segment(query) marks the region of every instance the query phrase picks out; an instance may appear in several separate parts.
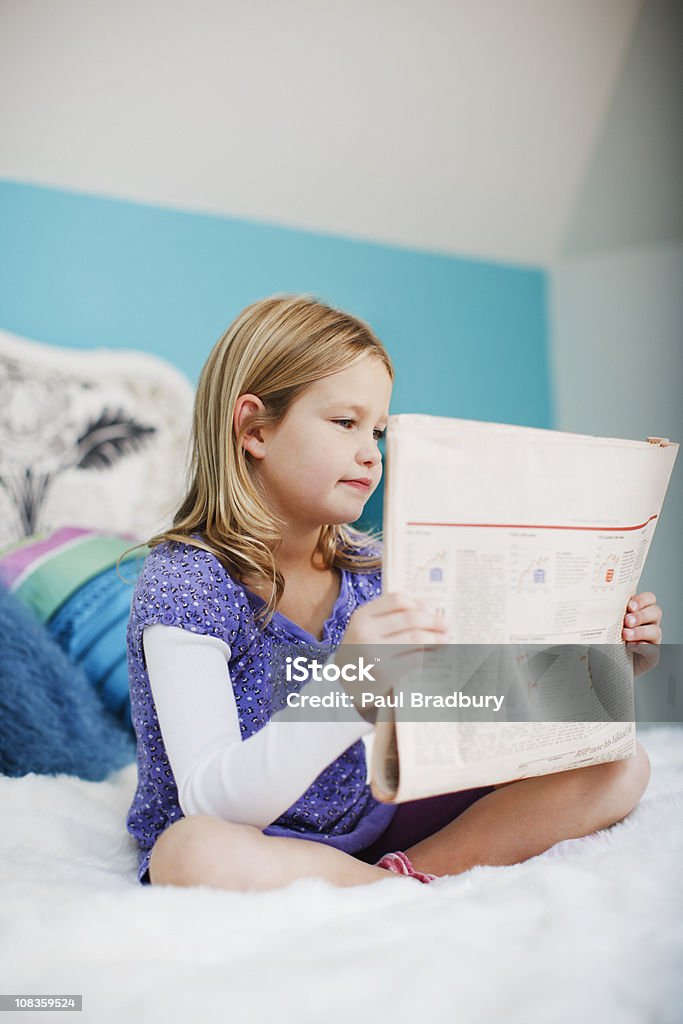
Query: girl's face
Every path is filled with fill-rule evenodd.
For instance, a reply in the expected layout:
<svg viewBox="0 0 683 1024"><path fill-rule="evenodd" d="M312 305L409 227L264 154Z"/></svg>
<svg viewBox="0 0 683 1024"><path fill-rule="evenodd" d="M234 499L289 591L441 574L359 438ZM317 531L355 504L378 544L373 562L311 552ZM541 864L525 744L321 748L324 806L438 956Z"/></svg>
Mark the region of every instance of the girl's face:
<svg viewBox="0 0 683 1024"><path fill-rule="evenodd" d="M255 457L254 465L268 496L276 509L289 524L316 530L323 524L339 524L353 522L359 518L368 499L381 481L382 465L378 442L386 427L393 382L382 362L375 356L369 355L353 366L312 383L291 406L283 422L273 430L260 430L261 441L250 437L247 447ZM351 480L365 480L365 485L351 484Z"/></svg>

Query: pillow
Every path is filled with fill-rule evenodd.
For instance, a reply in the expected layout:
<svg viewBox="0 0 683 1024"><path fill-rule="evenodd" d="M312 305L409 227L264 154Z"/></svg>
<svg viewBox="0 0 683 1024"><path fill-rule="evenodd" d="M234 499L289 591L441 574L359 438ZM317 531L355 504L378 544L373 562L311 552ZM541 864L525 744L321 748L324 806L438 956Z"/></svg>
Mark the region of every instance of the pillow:
<svg viewBox="0 0 683 1024"><path fill-rule="evenodd" d="M107 708L132 732L128 678L126 633L135 580L148 551L145 545L132 552L121 562L120 576L116 566L117 559L137 542L135 537L104 533L77 527L64 527L52 533L30 537L0 553L0 580L32 613L75 664L79 664Z"/></svg>
<svg viewBox="0 0 683 1024"><path fill-rule="evenodd" d="M53 530L67 523L97 529L134 533L145 538L159 531L182 499L184 470L188 457L194 387L187 378L166 360L143 352L105 349L79 350L38 343L0 330L0 547L38 532Z"/></svg>
<svg viewBox="0 0 683 1024"><path fill-rule="evenodd" d="M16 777L30 773L75 775L90 781L102 781L110 772L135 761L136 749L134 738L109 712L81 669L73 663L49 635L32 612L4 587L0 585L0 634L3 649L0 661L0 773Z"/></svg>

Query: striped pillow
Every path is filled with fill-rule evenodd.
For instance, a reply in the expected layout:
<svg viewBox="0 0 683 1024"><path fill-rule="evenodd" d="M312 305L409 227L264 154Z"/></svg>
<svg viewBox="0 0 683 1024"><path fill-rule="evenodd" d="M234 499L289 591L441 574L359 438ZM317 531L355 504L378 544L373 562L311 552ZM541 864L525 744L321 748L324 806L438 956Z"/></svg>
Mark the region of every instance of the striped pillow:
<svg viewBox="0 0 683 1024"><path fill-rule="evenodd" d="M149 549L144 546L129 553L122 563L120 578L116 566L117 559L138 540L134 536L123 534L111 534L79 527L64 527L52 533L32 536L0 552L0 582L30 609L71 659L80 665L107 707L132 729L127 670L126 630L135 581Z"/></svg>

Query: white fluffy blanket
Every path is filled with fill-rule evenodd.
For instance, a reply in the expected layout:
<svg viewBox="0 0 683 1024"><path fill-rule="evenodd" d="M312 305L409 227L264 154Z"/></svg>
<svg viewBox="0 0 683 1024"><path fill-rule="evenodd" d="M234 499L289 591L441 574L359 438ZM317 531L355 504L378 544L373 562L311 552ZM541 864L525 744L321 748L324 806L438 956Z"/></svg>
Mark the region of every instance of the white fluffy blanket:
<svg viewBox="0 0 683 1024"><path fill-rule="evenodd" d="M68 1019L107 1022L206 1024L213 1021L324 1022L504 1022L510 1024L594 1021L603 1024L678 1024L683 1006L683 729L660 727L640 733L654 768L650 788L626 821L584 840L570 841L524 863L506 867L483 866L427 885L397 877L365 887L337 888L319 879L302 880L278 891L233 894L207 888L141 887L135 879L136 850L125 830L125 817L136 782L132 765L99 784L70 777L0 777L2 903L0 931L3 993L83 993L83 1012ZM23 1012L20 1021L45 1020L43 1013Z"/></svg>

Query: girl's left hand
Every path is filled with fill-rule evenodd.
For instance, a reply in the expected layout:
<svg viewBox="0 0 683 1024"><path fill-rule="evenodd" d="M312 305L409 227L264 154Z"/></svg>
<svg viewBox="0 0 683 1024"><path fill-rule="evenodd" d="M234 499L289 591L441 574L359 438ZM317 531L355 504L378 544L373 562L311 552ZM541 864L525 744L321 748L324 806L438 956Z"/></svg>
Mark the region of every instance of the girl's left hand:
<svg viewBox="0 0 683 1024"><path fill-rule="evenodd" d="M624 620L622 635L626 642L627 649L633 653L634 675L636 677L653 668L658 664L660 657L658 646L662 644L662 632L661 628L662 610L656 603L656 596L650 592L635 595L629 600Z"/></svg>

